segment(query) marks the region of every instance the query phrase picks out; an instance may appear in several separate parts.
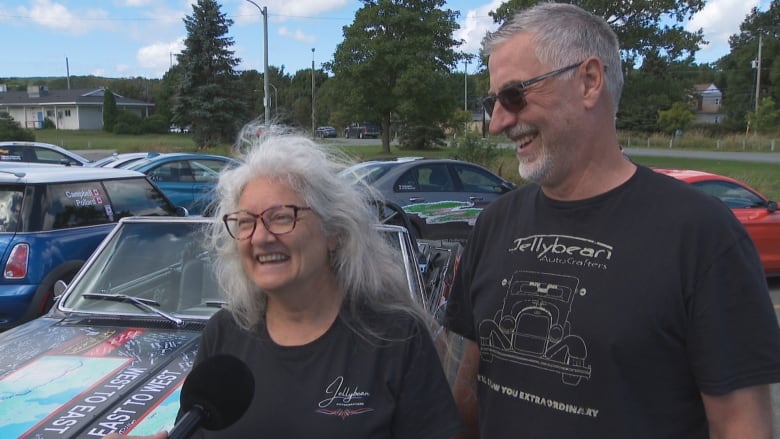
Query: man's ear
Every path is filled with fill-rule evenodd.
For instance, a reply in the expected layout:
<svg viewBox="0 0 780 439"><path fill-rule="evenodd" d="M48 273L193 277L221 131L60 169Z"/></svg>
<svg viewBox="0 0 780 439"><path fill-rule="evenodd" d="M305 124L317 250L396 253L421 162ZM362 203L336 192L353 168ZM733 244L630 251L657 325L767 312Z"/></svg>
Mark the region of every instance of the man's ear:
<svg viewBox="0 0 780 439"><path fill-rule="evenodd" d="M594 107L606 91L605 82L606 67L598 57L592 56L585 60L581 68L583 72L583 102L587 109Z"/></svg>

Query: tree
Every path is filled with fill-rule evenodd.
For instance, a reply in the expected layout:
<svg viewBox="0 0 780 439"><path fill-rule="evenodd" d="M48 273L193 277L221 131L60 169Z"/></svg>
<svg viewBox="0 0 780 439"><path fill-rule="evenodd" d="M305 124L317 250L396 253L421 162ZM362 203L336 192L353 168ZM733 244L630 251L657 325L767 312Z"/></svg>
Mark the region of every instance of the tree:
<svg viewBox="0 0 780 439"><path fill-rule="evenodd" d="M569 2L606 19L619 38L626 65L633 66L650 51L659 51L672 60L693 56L704 42L702 29L692 32L684 30L685 21L701 10L705 4L705 0L638 0L618 2L611 0L573 0ZM535 0L509 0L490 13L496 23L501 23L509 19L518 8L531 6L539 2Z"/></svg>
<svg viewBox="0 0 780 439"><path fill-rule="evenodd" d="M694 118L694 114L689 108L687 104L682 102L675 102L669 110L662 110L658 112L658 126L665 132L672 134L685 129L691 122Z"/></svg>
<svg viewBox="0 0 780 439"><path fill-rule="evenodd" d="M233 39L227 36L229 27L234 22L220 11L220 5L214 0L199 0L192 6L193 14L184 18L187 35L185 42L185 48L178 57L181 73L172 108L172 121L179 126L188 127L198 148L210 147L222 142L232 142L241 126L249 120L248 110L240 94L239 78L235 70L240 60L233 56L234 52L230 49L233 44Z"/></svg>
<svg viewBox="0 0 780 439"><path fill-rule="evenodd" d="M382 128L382 151L389 153L391 115L399 117L403 124L431 125L447 119L455 105L452 96L439 87L441 80L461 57L452 49L460 43L453 39L453 33L459 27L455 21L459 13L444 8L444 0L362 0L364 6L356 12L354 23L343 28L344 40L337 46L333 62L327 65L335 75L336 86L343 101L342 108L354 121L372 120L379 122Z"/></svg>
<svg viewBox="0 0 780 439"><path fill-rule="evenodd" d="M117 119L118 111L116 100L114 94L110 89L106 88L103 93L103 130L109 132L113 132L115 124Z"/></svg>
<svg viewBox="0 0 780 439"><path fill-rule="evenodd" d="M6 112L0 112L0 141L35 141L35 134L30 130L21 128L19 124Z"/></svg>
<svg viewBox="0 0 780 439"><path fill-rule="evenodd" d="M754 7L740 26L740 32L729 38L731 52L716 62L717 69L721 72L723 77L719 87L724 92L724 108L727 115L726 121L732 129L744 131L748 113L755 110L757 101L759 104L764 97L770 97L776 102L780 102L780 0L773 0L765 13ZM761 40L761 71L756 71L759 65L757 61L759 42L759 36ZM756 79L760 80L759 96L756 96Z"/></svg>
<svg viewBox="0 0 780 439"><path fill-rule="evenodd" d="M748 112L748 125L754 133L763 133L780 132L778 128L780 125L780 110L777 109L775 102L771 97L766 97L762 99L757 112Z"/></svg>

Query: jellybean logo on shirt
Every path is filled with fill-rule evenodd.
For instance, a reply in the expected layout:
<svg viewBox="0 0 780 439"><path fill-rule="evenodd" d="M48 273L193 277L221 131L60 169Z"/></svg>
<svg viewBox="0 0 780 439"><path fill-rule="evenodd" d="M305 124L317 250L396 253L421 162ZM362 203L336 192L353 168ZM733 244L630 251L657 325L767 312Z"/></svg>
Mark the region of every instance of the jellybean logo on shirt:
<svg viewBox="0 0 780 439"><path fill-rule="evenodd" d="M343 376L339 376L326 387L325 392L327 397L319 402L317 412L332 416L338 416L343 419L353 415L361 414L373 411L372 408L365 407L366 399L370 397L370 392L361 391L357 386L352 387L346 384Z"/></svg>

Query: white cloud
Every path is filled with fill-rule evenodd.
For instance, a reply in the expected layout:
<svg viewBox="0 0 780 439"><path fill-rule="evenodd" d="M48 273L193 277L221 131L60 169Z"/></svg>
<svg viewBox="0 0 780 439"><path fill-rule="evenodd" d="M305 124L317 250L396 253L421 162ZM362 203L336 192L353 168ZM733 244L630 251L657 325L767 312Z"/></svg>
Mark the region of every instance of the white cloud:
<svg viewBox="0 0 780 439"><path fill-rule="evenodd" d="M277 34L283 37L292 39L299 42L306 43L310 44L315 42L317 38L312 35L307 34L299 29L291 31L284 26L280 26L278 30Z"/></svg>
<svg viewBox="0 0 780 439"><path fill-rule="evenodd" d="M140 66L151 71L160 76L164 74L176 60L175 55L181 52L184 48L184 37L181 37L171 42L159 42L140 48L137 52L136 58Z"/></svg>
<svg viewBox="0 0 780 439"><path fill-rule="evenodd" d="M272 22L284 22L292 19L304 17L316 17L328 12L338 10L353 2L346 0L267 0L263 1L259 0L254 0L255 3L262 8L263 6L267 7L268 20ZM234 15L234 20L236 24L243 25L262 22L263 16L259 9L254 5L245 0L242 1Z"/></svg>
<svg viewBox="0 0 780 439"><path fill-rule="evenodd" d="M108 14L105 10L99 9L86 9L75 12L71 12L65 5L47 0L34 0L29 8L23 6L16 8L21 15L29 16L32 21L37 24L44 27L59 30L67 30L72 33L77 34L84 34L95 28L105 27Z"/></svg>
<svg viewBox="0 0 780 439"><path fill-rule="evenodd" d="M133 7L138 7L147 5L151 4L156 1L154 0L123 0L122 3L124 6Z"/></svg>
<svg viewBox="0 0 780 439"><path fill-rule="evenodd" d="M474 54L478 53L481 46L481 42L483 38L488 31L494 31L498 26L488 14L489 12L497 9L503 2L503 0L492 0L491 2L475 9L471 9L463 13L460 23L461 28L453 34L456 40L464 40L464 43L458 48L464 52Z"/></svg>
<svg viewBox="0 0 780 439"><path fill-rule="evenodd" d="M739 32L739 27L752 8L759 6L759 0L710 0L701 11L694 16L686 25L686 30L691 31L703 30L705 39L710 43L701 48L696 57L698 62L710 62L716 60L729 52L728 37Z"/></svg>

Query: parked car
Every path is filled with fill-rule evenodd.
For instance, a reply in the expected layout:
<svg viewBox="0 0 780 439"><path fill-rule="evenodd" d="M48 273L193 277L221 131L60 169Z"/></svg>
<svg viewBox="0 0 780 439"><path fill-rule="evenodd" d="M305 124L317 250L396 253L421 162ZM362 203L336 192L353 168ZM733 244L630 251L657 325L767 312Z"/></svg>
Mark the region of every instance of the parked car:
<svg viewBox="0 0 780 439"><path fill-rule="evenodd" d="M58 164L72 166L82 166L90 164L90 160L76 153L56 145L39 142L15 141L2 141L0 144L0 161L21 162L53 164Z"/></svg>
<svg viewBox="0 0 780 439"><path fill-rule="evenodd" d="M167 153L154 155L121 166L122 168L134 170L144 173L178 206L186 207L190 214L208 214L208 209L213 199L213 190L217 181L219 174L224 167L238 165L237 161L231 158L219 155L192 153Z"/></svg>
<svg viewBox="0 0 780 439"><path fill-rule="evenodd" d="M655 171L689 183L705 192L718 198L728 206L744 226L757 248L764 270L768 276L780 276L780 214L777 202L769 199L743 182L733 178L704 171L655 168Z"/></svg>
<svg viewBox="0 0 780 439"><path fill-rule="evenodd" d="M368 138L377 138L381 135L381 131L378 125L371 123L366 122L362 123L353 123L344 128L344 138L357 138L361 139Z"/></svg>
<svg viewBox="0 0 780 439"><path fill-rule="evenodd" d="M92 162L88 165L94 167L104 167L108 168L119 167L127 167L130 163L159 155L159 153L151 152L132 152L130 153L115 153Z"/></svg>
<svg viewBox="0 0 780 439"><path fill-rule="evenodd" d="M337 137L337 131L334 127L330 126L320 126L315 129L315 136L322 138L333 138Z"/></svg>
<svg viewBox="0 0 780 439"><path fill-rule="evenodd" d="M177 413L181 387L195 360L201 332L207 321L224 303L213 275L211 256L201 245L204 239L202 230L212 218L190 217L180 218L123 218L88 260L47 315L0 334L0 438L58 437L63 439L100 436L113 432L136 435L147 435L163 429L170 431ZM377 225L404 261L411 293L417 301L426 293L415 249L406 229L391 225ZM434 262L445 258L429 257Z"/></svg>
<svg viewBox="0 0 780 439"><path fill-rule="evenodd" d="M4 330L41 315L52 305L54 283L58 280L70 280L119 219L131 215L175 216L183 214L183 209L176 209L164 194L142 174L134 171L0 162L0 262L2 269L0 280L0 330Z"/></svg>
<svg viewBox="0 0 780 439"><path fill-rule="evenodd" d="M361 180L374 187L389 201L401 205L409 216L415 236L430 239L441 239L445 238L460 239L466 238L482 209L499 196L515 188L515 184L500 177L481 166L469 162L447 159L426 159L418 157L406 157L391 160L369 161L357 164L343 171L342 176L353 181Z"/></svg>

